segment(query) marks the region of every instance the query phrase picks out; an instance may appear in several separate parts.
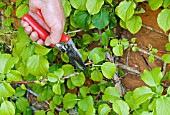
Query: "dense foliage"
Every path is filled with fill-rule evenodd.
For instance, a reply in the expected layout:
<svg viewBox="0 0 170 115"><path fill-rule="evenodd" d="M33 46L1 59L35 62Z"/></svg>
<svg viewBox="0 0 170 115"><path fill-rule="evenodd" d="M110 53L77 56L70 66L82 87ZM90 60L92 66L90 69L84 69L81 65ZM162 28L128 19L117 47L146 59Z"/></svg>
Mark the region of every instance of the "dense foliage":
<svg viewBox="0 0 170 115"><path fill-rule="evenodd" d="M137 115L170 115L170 87L167 91L161 84L162 80L169 79L169 72L164 76L161 71L160 66L151 70L146 70L142 73L141 78L147 85L138 88L133 91L128 91L124 96L116 86L114 76L123 76L124 72L115 64L114 58L118 56L122 56L124 51L128 48L132 49L134 52L138 50L137 44L135 42L137 38L133 38L129 41L128 39L119 37L112 31L116 26L117 22L123 28L128 30L133 34L137 33L140 29L142 25L142 18L137 15L146 11L143 9L138 9L138 4L141 2L147 2L152 10L156 10L161 7L164 9L159 13L157 20L158 24L163 31L167 32L170 28L170 8L169 10L170 0L124 0L120 2L117 2L113 0L62 0L62 4L64 8L65 15L67 18L65 29L64 31L70 35L79 49L83 60L87 64L88 70L81 71L69 64L69 60L67 54L64 54L54 48L48 48L37 44L31 41L28 35L26 35L22 27L16 28L13 25L15 17L20 18L29 11L28 4L28 0L16 0L16 2L7 1L3 2L0 2L0 8L4 14L5 19L2 25L3 29L1 32L0 37L9 34L14 36L14 39L12 39L9 47L12 49L12 53L5 49L3 44L0 45L1 52L0 53L0 114L9 115L18 115L22 114L26 115L30 115L34 113L37 115L53 115L59 113L59 115L64 115L71 114L74 110L74 114L85 115L93 115L97 114L102 115L113 115L117 114L122 115L126 115L130 114ZM30 108L30 104L26 97L26 92L31 90L37 94L37 100L41 102L48 101L50 110L42 110L34 111ZM154 62L154 56L153 54L158 52L157 49L151 48L150 50L151 54L148 61ZM164 54L161 59L166 63L170 63L170 54ZM93 42L97 43L97 46L93 47L92 49L88 48ZM170 43L166 43L166 50L170 52ZM11 13L16 10L15 16ZM2 42L6 42L5 38L0 41ZM83 31L80 33L77 31ZM70 32L75 30L75 32ZM164 95L162 94L164 90Z"/></svg>

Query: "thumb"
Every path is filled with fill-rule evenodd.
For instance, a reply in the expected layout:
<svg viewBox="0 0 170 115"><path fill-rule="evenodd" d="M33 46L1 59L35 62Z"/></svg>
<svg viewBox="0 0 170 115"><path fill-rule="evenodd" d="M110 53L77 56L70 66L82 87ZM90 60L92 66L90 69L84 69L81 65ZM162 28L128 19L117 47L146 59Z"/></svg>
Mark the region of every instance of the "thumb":
<svg viewBox="0 0 170 115"><path fill-rule="evenodd" d="M56 26L51 27L50 35L48 39L47 38L48 42L50 41L52 44L58 44L60 42L63 31L63 26L59 24L54 25Z"/></svg>

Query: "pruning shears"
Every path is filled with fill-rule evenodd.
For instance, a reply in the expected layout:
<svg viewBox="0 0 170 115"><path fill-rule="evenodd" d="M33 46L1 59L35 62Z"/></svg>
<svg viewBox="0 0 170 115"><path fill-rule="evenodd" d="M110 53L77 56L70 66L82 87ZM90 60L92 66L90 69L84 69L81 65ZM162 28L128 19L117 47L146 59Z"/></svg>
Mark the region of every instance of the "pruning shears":
<svg viewBox="0 0 170 115"><path fill-rule="evenodd" d="M59 44L52 44L49 46L56 48L60 50L64 53L65 53L69 56L69 60L72 65L78 67L79 69L84 70L86 67L81 58L82 58L81 54L80 54L75 46L75 45L72 40L71 37L64 34L62 34L61 39ZM32 27L34 31L38 33L39 38L45 41L46 39L49 35L49 33L36 21L28 14L26 14L21 18L25 21L28 22L31 27ZM44 19L41 13L41 9L40 11L38 8L37 13L41 18L43 21Z"/></svg>

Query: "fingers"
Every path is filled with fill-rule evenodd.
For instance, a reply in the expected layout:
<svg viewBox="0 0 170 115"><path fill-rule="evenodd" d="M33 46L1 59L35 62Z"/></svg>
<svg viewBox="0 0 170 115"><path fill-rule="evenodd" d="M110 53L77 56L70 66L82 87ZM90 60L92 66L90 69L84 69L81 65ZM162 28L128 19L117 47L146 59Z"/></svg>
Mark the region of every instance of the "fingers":
<svg viewBox="0 0 170 115"><path fill-rule="evenodd" d="M44 45L44 41L42 39L38 39L37 44Z"/></svg>
<svg viewBox="0 0 170 115"><path fill-rule="evenodd" d="M36 41L39 39L37 32L32 32L30 35L30 39L35 42Z"/></svg>

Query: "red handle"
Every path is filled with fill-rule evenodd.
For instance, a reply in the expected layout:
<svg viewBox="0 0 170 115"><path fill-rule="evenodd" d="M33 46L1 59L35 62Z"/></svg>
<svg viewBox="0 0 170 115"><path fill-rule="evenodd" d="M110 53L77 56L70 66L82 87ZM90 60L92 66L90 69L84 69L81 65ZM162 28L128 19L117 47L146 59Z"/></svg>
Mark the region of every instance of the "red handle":
<svg viewBox="0 0 170 115"><path fill-rule="evenodd" d="M36 21L28 14L26 14L21 18L25 21L28 22L31 27L32 27L35 32L37 32L39 37L44 40L49 36L49 33ZM70 40L70 36L68 36L64 34L62 34L60 41L61 42L68 42ZM40 17L44 20L41 14L40 10L37 11L37 12Z"/></svg>

